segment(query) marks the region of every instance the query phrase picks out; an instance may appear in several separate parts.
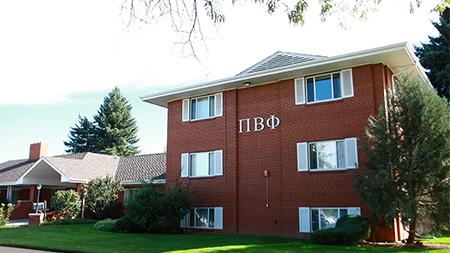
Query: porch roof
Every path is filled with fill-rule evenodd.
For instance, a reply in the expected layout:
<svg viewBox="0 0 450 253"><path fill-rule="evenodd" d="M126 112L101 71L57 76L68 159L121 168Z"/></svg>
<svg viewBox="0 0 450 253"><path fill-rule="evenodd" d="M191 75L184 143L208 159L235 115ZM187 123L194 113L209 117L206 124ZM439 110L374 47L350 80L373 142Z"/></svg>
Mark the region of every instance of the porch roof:
<svg viewBox="0 0 450 253"><path fill-rule="evenodd" d="M166 167L165 154L153 154L125 157L112 156L87 152L87 153L72 154L49 157L43 157L38 160L29 160L25 159L8 161L0 164L0 185L12 185L23 184L28 180L23 180L28 174L28 178L33 175L33 171L39 168L41 164L45 163L50 168L59 174L61 182L72 183L84 183L92 179L100 177L110 176L121 182L124 181L137 181L161 179L165 179L165 171Z"/></svg>

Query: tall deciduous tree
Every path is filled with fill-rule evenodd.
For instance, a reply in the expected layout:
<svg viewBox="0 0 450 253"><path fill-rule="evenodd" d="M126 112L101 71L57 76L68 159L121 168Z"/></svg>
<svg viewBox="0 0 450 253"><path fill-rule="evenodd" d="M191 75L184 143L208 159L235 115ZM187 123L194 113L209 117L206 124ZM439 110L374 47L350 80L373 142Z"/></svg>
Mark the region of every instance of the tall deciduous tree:
<svg viewBox="0 0 450 253"><path fill-rule="evenodd" d="M94 136L95 128L92 122L91 122L85 117L79 116L79 122L75 126L71 128L69 135L69 141L64 141L64 145L67 147L66 152L69 153L93 152L95 152L94 143Z"/></svg>
<svg viewBox="0 0 450 253"><path fill-rule="evenodd" d="M380 108L378 116L369 118L369 126L366 130L368 159L367 168L362 175L357 178L358 189L362 195L363 199L369 203L374 219L382 220L391 225L395 217L400 216L404 224L409 226L409 235L408 242L413 243L415 239L416 226L419 221L424 218L432 220L435 228L449 229L450 216L450 184L449 180L450 160L450 108L445 99L440 97L422 80L403 77L396 87L396 92L388 97L387 108Z"/></svg>
<svg viewBox="0 0 450 253"><path fill-rule="evenodd" d="M450 101L450 47L449 43L450 35L450 8L446 8L444 12L441 14L439 22L433 22L434 27L439 31L439 36L435 37L429 37L430 42L422 44L421 47L416 47L416 53L420 59L420 63L430 71L427 74L431 82L436 89L439 95L444 96Z"/></svg>
<svg viewBox="0 0 450 253"><path fill-rule="evenodd" d="M137 134L138 128L134 119L131 114L132 107L124 96L123 97L120 91L116 86L104 99L104 101L94 118L96 125L96 139L95 144L97 152L112 155L125 156L134 155L139 153L136 143L138 142Z"/></svg>

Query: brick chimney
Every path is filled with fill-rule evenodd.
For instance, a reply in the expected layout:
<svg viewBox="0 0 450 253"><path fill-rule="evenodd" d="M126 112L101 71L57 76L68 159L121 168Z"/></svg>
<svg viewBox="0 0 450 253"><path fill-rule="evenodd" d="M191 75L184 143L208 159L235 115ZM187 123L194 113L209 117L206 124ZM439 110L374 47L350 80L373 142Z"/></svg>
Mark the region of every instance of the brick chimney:
<svg viewBox="0 0 450 253"><path fill-rule="evenodd" d="M48 150L48 146L46 143L42 143L40 142L38 143L34 143L30 145L29 160L37 160L42 157L47 155Z"/></svg>

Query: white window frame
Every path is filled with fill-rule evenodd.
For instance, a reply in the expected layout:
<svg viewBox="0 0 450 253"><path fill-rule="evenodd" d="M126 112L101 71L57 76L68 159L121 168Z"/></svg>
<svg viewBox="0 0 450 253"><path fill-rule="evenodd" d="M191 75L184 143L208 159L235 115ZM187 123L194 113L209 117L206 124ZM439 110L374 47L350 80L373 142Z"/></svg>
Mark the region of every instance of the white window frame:
<svg viewBox="0 0 450 253"><path fill-rule="evenodd" d="M215 211L215 207L193 207L189 212L187 215L187 226L188 228L203 229L216 229L215 226L216 225L215 223L213 227L210 227L210 215L211 209L214 213ZM191 226L190 223L190 216L191 212L196 210L198 209L207 209L208 217L208 226L206 227L199 227L195 226L196 220L194 217L194 226Z"/></svg>
<svg viewBox="0 0 450 253"><path fill-rule="evenodd" d="M212 171L209 166L211 165L211 161L210 160L211 154L215 155L215 151L206 151L208 152L203 152L189 153L188 160L189 165L188 176L190 178L195 178L210 177L214 177L215 175L215 168L212 168ZM208 154L208 171L208 175L204 175L192 176L192 156L200 154L206 154L204 153ZM209 174L211 172L211 170L213 174ZM215 167L215 162L214 165Z"/></svg>
<svg viewBox="0 0 450 253"><path fill-rule="evenodd" d="M211 94L213 95L207 95L193 98L189 99L189 121L196 121L208 119L216 118L216 111L215 102L216 104L215 98L216 100L215 94ZM210 102L212 96L214 99L214 115L212 116L205 117L192 119L192 111L193 113L192 106L192 101L195 100L196 102L196 107L197 107L198 103L198 100L204 98L208 98L208 115L210 115ZM196 114L198 111L198 109L196 108Z"/></svg>
<svg viewBox="0 0 450 253"><path fill-rule="evenodd" d="M306 104L313 104L332 101L341 100L345 97L342 96L343 88L343 86L341 78L341 71L334 71L336 72L332 72L320 74L312 76L309 76L305 77L304 86L305 84L305 100ZM316 92L316 77L320 77L324 76L329 75L331 79L331 94L333 98L334 96L334 91L333 74L339 74L340 86L341 92L341 96L338 98L334 98L323 100L317 101ZM314 95L314 101L310 102L308 100L308 79L312 79L311 78L313 79Z"/></svg>
<svg viewBox="0 0 450 253"><path fill-rule="evenodd" d="M183 153L188 156L187 157L187 175L183 176L183 174L182 177L194 178L207 178L212 177L223 176L223 163L224 159L223 154L223 150L213 150L211 151L198 152L188 153ZM208 175L192 175L192 168L193 170L192 161L192 157L199 154L207 154L208 158ZM213 161L211 161L211 157L213 157ZM183 173L183 167L182 169L182 173ZM213 166L212 168L209 166Z"/></svg>
<svg viewBox="0 0 450 253"><path fill-rule="evenodd" d="M338 219L341 218L340 214L340 210L342 209L346 209L347 211L347 216L350 208L359 208L360 210L360 207L311 207L310 210L310 224L311 232L314 232L313 227L313 218L312 214L313 210L318 210L318 221L319 229L317 230L321 230L321 224L320 220L321 216L321 210L328 210L337 209L338 211Z"/></svg>
<svg viewBox="0 0 450 253"><path fill-rule="evenodd" d="M338 171L351 169L347 166L347 157L346 153L344 153L344 160L345 166L342 168L336 167L338 168L330 169L320 169L319 166L319 153L318 151L316 155L317 167L316 169L311 169L310 145L313 144L323 143L330 142L334 142L336 146L336 156L338 159L337 148L337 142L342 141L344 144L344 152L346 152L346 148L345 143L346 145L345 139L340 139L336 140L330 140L320 141L308 142L307 145L308 168L308 171L313 172L332 171ZM337 161L338 166L339 165L339 161Z"/></svg>

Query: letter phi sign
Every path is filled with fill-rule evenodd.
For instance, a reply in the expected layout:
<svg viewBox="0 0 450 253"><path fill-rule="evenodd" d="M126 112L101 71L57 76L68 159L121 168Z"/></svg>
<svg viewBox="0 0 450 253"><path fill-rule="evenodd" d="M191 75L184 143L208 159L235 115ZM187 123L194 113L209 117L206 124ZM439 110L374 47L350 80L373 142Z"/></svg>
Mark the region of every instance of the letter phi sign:
<svg viewBox="0 0 450 253"><path fill-rule="evenodd" d="M270 116L270 117L265 120L264 118L260 117L241 119L239 121L239 133L249 132L253 131L254 132L258 132L264 130L266 126L272 130L279 126L280 122L280 120L277 116L273 115ZM253 128L250 126L253 125Z"/></svg>

